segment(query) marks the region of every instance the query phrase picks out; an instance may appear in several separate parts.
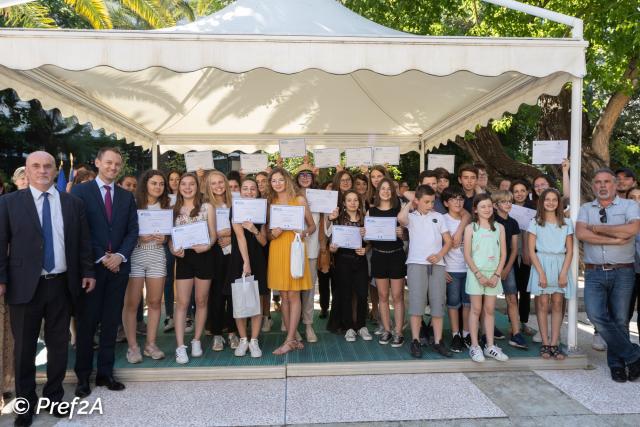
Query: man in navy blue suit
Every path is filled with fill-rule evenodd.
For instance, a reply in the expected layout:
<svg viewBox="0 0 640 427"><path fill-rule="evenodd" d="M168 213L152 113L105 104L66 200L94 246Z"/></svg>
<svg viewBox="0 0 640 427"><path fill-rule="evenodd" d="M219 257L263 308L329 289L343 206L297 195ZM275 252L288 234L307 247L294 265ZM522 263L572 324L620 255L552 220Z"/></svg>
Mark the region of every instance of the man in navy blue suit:
<svg viewBox="0 0 640 427"><path fill-rule="evenodd" d="M93 368L93 340L98 324L100 324L99 348L97 362L96 386L105 386L110 390L119 391L125 388L124 384L116 380L113 375L117 329L121 321L124 296L130 270L129 260L138 238L137 211L133 195L114 184L123 167L122 155L117 148L105 147L99 150L95 162L99 174L94 180L72 187L72 193L84 201L91 234L96 278L96 287L94 291L82 296L77 312L78 327L75 371L78 379L78 383L75 392L76 396L83 398L91 393L89 381Z"/></svg>

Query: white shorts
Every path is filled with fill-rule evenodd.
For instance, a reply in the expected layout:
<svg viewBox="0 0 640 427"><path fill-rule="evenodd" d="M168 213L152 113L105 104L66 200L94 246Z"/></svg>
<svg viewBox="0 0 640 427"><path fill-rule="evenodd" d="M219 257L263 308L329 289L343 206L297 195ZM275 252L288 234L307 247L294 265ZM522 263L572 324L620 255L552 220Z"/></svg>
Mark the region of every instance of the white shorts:
<svg viewBox="0 0 640 427"><path fill-rule="evenodd" d="M131 263L131 269L129 277L139 277L158 278L166 276L166 254L162 245L151 247L137 246L132 253L130 261Z"/></svg>

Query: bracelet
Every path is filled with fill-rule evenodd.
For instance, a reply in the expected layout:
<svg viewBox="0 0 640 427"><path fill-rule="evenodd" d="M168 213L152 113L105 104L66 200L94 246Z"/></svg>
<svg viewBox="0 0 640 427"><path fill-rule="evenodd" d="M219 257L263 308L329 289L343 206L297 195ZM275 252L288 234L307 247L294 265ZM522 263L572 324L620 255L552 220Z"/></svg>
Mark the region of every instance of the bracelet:
<svg viewBox="0 0 640 427"><path fill-rule="evenodd" d="M499 278L501 277L498 273L494 273L493 276L495 276Z"/></svg>

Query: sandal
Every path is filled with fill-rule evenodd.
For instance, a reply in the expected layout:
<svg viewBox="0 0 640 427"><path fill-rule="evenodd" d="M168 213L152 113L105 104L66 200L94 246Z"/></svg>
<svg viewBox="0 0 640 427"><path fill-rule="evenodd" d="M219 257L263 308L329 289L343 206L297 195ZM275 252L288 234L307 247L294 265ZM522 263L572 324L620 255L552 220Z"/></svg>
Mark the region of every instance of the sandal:
<svg viewBox="0 0 640 427"><path fill-rule="evenodd" d="M295 349L298 350L302 350L304 349L304 345L302 341L298 340L294 340Z"/></svg>
<svg viewBox="0 0 640 427"><path fill-rule="evenodd" d="M273 352L274 355L283 355L291 351L297 350L298 348L297 343L296 345L296 340L290 340L288 341L287 341L281 346L275 350Z"/></svg>
<svg viewBox="0 0 640 427"><path fill-rule="evenodd" d="M551 347L547 345L542 345L540 348L540 355L543 359L548 360L552 357Z"/></svg>
<svg viewBox="0 0 640 427"><path fill-rule="evenodd" d="M550 351L551 357L552 357L556 360L564 360L566 357L564 353L559 349L559 346L550 346Z"/></svg>

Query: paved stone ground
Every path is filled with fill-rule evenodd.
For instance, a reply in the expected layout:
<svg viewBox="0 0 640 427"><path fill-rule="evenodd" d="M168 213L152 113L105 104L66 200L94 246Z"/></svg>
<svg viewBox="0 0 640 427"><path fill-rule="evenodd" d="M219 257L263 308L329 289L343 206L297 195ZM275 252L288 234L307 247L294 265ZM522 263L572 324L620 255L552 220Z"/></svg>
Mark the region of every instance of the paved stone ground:
<svg viewBox="0 0 640 427"><path fill-rule="evenodd" d="M569 371L540 371L440 374L297 378L272 380L191 382L129 383L126 391L119 393L96 389L88 401L102 400L104 415L78 415L71 420L60 421L48 415L39 415L33 426L171 426L175 425L202 426L225 425L341 424L347 426L489 426L493 427L554 425L583 427L596 426L640 426L640 382L619 384L610 380L604 354L591 349L592 329L580 315L579 342L582 349L588 356L593 369ZM12 425L13 418L10 404L0 418L0 427ZM632 325L632 341L637 342L639 333ZM67 386L68 396L72 396L72 386Z"/></svg>

